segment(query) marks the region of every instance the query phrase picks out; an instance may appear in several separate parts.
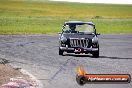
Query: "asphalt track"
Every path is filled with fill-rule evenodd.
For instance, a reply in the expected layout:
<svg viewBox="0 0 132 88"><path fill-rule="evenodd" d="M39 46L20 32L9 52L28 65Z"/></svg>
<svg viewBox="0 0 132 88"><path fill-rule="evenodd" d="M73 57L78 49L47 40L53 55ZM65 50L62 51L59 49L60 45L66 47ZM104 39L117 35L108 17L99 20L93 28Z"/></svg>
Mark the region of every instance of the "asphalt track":
<svg viewBox="0 0 132 88"><path fill-rule="evenodd" d="M128 84L87 84L83 86L78 85L75 78L76 76L76 70L79 65L82 65L86 70L88 74L108 74L128 74L132 75L132 35L101 35L99 36L100 44L100 58L93 58L90 54L88 55L79 55L69 54L65 53L65 56L59 56L58 53L58 38L60 38L56 35L0 35L0 58L4 58L8 60L9 60L10 64L11 64L19 68L22 68L26 70L35 76L43 83L44 87L45 88L97 88L132 88L132 82Z"/></svg>

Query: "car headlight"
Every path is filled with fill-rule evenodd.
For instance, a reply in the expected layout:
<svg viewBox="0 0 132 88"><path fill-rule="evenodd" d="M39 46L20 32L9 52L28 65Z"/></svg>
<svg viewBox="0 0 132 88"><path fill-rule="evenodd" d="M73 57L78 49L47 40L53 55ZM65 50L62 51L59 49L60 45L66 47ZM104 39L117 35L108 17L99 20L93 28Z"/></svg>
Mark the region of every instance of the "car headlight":
<svg viewBox="0 0 132 88"><path fill-rule="evenodd" d="M67 40L67 38L66 37L62 35L61 38L61 40L64 44Z"/></svg>
<svg viewBox="0 0 132 88"><path fill-rule="evenodd" d="M92 40L92 43L98 43L98 39L95 35Z"/></svg>

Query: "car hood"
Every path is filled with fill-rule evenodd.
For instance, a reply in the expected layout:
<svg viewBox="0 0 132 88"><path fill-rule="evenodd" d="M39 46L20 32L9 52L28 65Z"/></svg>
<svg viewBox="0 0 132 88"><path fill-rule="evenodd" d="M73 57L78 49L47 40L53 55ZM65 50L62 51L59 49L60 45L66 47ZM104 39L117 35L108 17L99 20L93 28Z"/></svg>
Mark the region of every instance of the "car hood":
<svg viewBox="0 0 132 88"><path fill-rule="evenodd" d="M96 35L94 34L80 34L76 33L78 34L64 34L62 35L69 39L70 38L86 38L91 39Z"/></svg>

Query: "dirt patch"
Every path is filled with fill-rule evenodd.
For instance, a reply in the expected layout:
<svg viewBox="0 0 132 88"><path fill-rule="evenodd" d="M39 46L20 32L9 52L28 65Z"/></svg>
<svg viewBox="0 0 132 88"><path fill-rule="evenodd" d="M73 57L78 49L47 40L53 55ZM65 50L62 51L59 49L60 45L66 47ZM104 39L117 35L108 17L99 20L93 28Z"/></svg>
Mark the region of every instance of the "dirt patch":
<svg viewBox="0 0 132 88"><path fill-rule="evenodd" d="M6 64L0 64L0 85L7 83L10 81L10 78L14 78L21 77L24 79L29 81L29 76L27 75L23 75L19 70L19 69L12 68L10 65Z"/></svg>

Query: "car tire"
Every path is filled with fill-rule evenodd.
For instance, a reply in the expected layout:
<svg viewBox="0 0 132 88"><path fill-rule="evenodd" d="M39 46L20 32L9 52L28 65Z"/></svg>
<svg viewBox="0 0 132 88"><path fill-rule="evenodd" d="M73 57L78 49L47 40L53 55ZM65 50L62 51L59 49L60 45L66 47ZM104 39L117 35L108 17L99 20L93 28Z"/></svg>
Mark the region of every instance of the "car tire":
<svg viewBox="0 0 132 88"><path fill-rule="evenodd" d="M95 51L91 54L93 54L93 57L98 58L99 56L99 50L97 51Z"/></svg>
<svg viewBox="0 0 132 88"><path fill-rule="evenodd" d="M64 51L60 49L59 50L59 55L63 55L63 53Z"/></svg>

